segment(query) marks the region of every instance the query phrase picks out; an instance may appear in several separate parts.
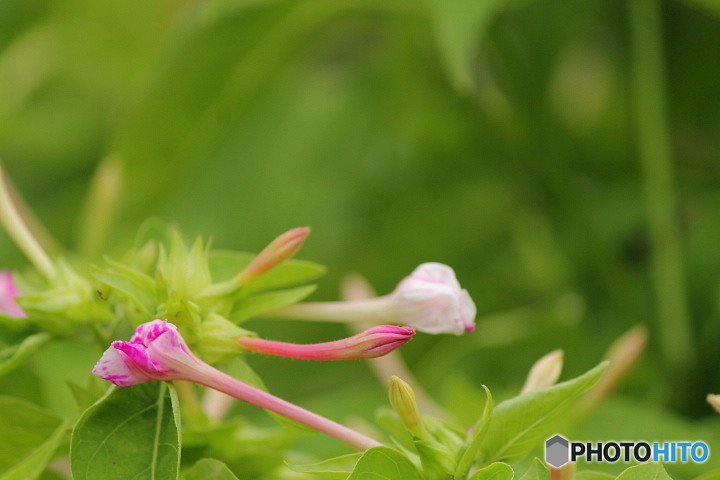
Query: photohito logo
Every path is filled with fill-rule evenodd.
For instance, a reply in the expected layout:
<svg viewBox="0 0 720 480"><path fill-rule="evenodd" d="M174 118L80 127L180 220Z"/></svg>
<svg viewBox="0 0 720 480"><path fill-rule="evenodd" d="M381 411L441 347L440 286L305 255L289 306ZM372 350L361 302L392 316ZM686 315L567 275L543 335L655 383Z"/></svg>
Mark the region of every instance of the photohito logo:
<svg viewBox="0 0 720 480"><path fill-rule="evenodd" d="M548 465L559 468L569 462L573 462L581 458L588 462L627 462L634 461L642 463L650 461L655 462L661 461L666 463L673 462L685 462L704 463L709 457L710 451L708 445L702 441L655 442L651 443L645 442L616 441L600 442L571 442L560 435L555 435L545 441L545 460Z"/></svg>

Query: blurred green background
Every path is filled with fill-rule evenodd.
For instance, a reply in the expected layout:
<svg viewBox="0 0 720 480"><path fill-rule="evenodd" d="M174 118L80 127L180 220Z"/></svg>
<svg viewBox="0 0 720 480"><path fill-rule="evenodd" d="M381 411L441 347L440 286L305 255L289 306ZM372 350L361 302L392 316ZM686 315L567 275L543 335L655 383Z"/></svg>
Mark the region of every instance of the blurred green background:
<svg viewBox="0 0 720 480"><path fill-rule="evenodd" d="M216 247L258 251L276 235L292 227L307 225L314 229L300 256L330 267L313 299L337 299L339 282L347 272L361 272L383 294L422 261L439 261L451 265L478 305L478 330L461 338L420 335L402 350L418 377L439 400L472 385L486 384L502 398L517 390L534 359L558 347L566 351L566 379L596 364L611 341L637 323L649 326L649 349L621 390L632 412L662 407L688 419L711 416L704 394L720 389L720 214L720 5L717 1L591 0L445 0L157 1L1 0L0 5L0 157L24 197L59 240L70 249L78 247L89 180L103 156L116 153L124 162L123 202L108 234L107 252L117 254L128 248L144 219L154 216L179 227L187 238L211 236ZM251 362L264 375L272 391L328 413L370 412L385 396L363 363L319 364L252 357ZM310 342L336 338L347 333L341 326L252 320L247 326L271 338ZM4 234L0 246L4 267L21 268L27 263Z"/></svg>

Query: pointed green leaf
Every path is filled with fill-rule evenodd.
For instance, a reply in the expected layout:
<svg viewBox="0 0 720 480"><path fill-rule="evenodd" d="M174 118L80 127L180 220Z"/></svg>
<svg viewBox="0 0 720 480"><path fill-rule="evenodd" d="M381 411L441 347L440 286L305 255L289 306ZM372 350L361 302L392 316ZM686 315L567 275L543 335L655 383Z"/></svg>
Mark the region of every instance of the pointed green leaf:
<svg viewBox="0 0 720 480"><path fill-rule="evenodd" d="M543 441L555 428L552 421L565 411L571 403L595 384L599 379L608 365L604 362L577 378L559 384L526 393L501 403L495 409L491 417L489 429L480 450L481 459L486 462L518 458L540 445Z"/></svg>
<svg viewBox="0 0 720 480"><path fill-rule="evenodd" d="M287 467L296 472L313 474L317 476L341 480L346 480L355 467L363 453L354 453L352 454L344 455L313 464L295 465L286 462Z"/></svg>
<svg viewBox="0 0 720 480"><path fill-rule="evenodd" d="M3 347L0 351L0 375L3 375L11 371L15 368L21 365L34 353L49 341L52 337L49 333L43 332L29 335L16 344Z"/></svg>
<svg viewBox="0 0 720 480"><path fill-rule="evenodd" d="M238 480L234 473L223 463L218 460L206 458L200 460L189 470L185 476L185 480Z"/></svg>
<svg viewBox="0 0 720 480"><path fill-rule="evenodd" d="M455 473L455 478L464 478L467 474L476 456L489 427L493 409L493 404L491 392L484 384L483 386L486 396L485 406L481 418L476 422L468 439L468 445L466 449L463 453L457 466Z"/></svg>
<svg viewBox="0 0 720 480"><path fill-rule="evenodd" d="M243 298L238 301L231 315L231 320L237 323L241 322L255 315L298 302L308 296L317 288L314 284L306 286L289 289L260 293Z"/></svg>
<svg viewBox="0 0 720 480"><path fill-rule="evenodd" d="M71 467L74 480L177 480L179 471L180 436L177 400L173 388L162 382L152 382L129 387L111 388L108 393L82 415L74 429L71 442Z"/></svg>
<svg viewBox="0 0 720 480"><path fill-rule="evenodd" d="M0 480L35 480L41 475L52 458L58 447L64 439L68 430L68 426L63 423L52 433L48 439L41 444L27 457L15 465L1 476Z"/></svg>
<svg viewBox="0 0 720 480"><path fill-rule="evenodd" d="M496 462L477 471L468 480L512 480L514 476L514 471L508 464L500 462Z"/></svg>
<svg viewBox="0 0 720 480"><path fill-rule="evenodd" d="M349 480L423 480L423 476L419 472L413 463L406 457L397 451L387 447L375 447L366 451L359 460L348 479Z"/></svg>
<svg viewBox="0 0 720 480"><path fill-rule="evenodd" d="M618 476L616 480L671 480L673 479L669 476L661 463L646 463L640 465L634 466L627 469Z"/></svg>
<svg viewBox="0 0 720 480"><path fill-rule="evenodd" d="M531 466L519 480L548 480L548 468L540 459L534 458Z"/></svg>
<svg viewBox="0 0 720 480"><path fill-rule="evenodd" d="M0 432L4 432L0 437L0 478L22 478L17 476L21 473L27 473L29 479L37 476L32 468L33 464L39 464L44 470L44 465L52 454L59 441L56 437L62 437L61 432L65 430L62 421L52 413L22 399L10 397L0 397Z"/></svg>

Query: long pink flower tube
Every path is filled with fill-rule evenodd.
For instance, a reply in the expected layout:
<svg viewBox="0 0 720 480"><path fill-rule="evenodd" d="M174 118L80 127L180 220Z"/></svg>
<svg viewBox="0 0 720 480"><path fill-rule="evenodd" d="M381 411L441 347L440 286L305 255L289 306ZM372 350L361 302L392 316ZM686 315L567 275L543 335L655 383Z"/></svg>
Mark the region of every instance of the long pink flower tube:
<svg viewBox="0 0 720 480"><path fill-rule="evenodd" d="M347 338L330 342L311 344L296 344L249 337L242 337L237 340L241 345L254 352L305 360L340 360L374 358L384 355L406 343L412 338L415 332L412 328L389 325L383 325L371 328Z"/></svg>
<svg viewBox="0 0 720 480"><path fill-rule="evenodd" d="M165 320L153 320L138 327L129 342L115 341L103 355L93 369L94 374L121 387L152 381L185 380L209 387L241 400L274 412L309 426L363 450L382 444L349 428L244 383L212 367L193 355L175 326Z"/></svg>

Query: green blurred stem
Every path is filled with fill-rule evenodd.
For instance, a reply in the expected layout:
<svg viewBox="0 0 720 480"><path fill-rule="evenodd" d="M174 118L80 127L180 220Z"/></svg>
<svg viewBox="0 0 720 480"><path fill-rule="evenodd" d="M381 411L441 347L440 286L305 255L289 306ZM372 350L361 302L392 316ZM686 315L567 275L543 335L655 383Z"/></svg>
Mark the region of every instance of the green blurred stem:
<svg viewBox="0 0 720 480"><path fill-rule="evenodd" d="M677 226L670 138L666 103L665 72L662 45L662 21L658 0L630 0L628 4L632 46L633 81L638 154L642 169L652 257L652 272L656 296L660 346L669 364L679 369L692 361L693 355L690 323L684 281L682 250Z"/></svg>
<svg viewBox="0 0 720 480"><path fill-rule="evenodd" d="M0 165L0 221L8 233L15 243L35 266L47 279L51 279L55 277L56 271L52 262L37 240L24 220L20 212L11 195L4 168Z"/></svg>
<svg viewBox="0 0 720 480"><path fill-rule="evenodd" d="M91 183L85 210L84 222L80 231L80 252L91 258L101 253L107 239L117 209L122 188L123 175L121 158L115 155L106 156L97 168Z"/></svg>

